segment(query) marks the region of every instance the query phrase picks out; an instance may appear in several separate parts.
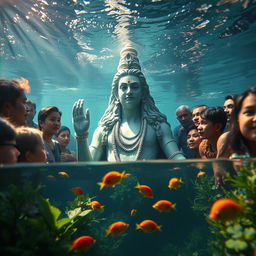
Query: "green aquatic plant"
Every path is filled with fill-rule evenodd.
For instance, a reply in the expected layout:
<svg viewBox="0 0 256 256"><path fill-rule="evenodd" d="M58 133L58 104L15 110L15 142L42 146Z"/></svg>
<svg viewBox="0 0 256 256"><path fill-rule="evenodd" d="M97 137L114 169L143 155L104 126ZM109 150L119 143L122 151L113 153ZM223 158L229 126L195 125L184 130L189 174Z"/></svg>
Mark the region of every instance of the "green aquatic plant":
<svg viewBox="0 0 256 256"><path fill-rule="evenodd" d="M205 214L208 214L210 207L211 204L216 200L216 196L218 193L215 186L214 185L214 177L206 174L201 176L200 176L194 181L192 181L195 193L195 196L192 202L192 209L193 209L197 212Z"/></svg>
<svg viewBox="0 0 256 256"><path fill-rule="evenodd" d="M0 237L0 255L75 255L78 253L70 250L70 246L74 238L76 238L83 228L83 233L86 232L85 223L87 224L88 220L87 216L89 216L92 210L79 207L69 210L66 217L58 208L51 204L49 200L44 198L40 194L40 187L34 189L30 184L26 183L22 189L14 186L11 187L8 192L0 192L0 224L1 228Z"/></svg>
<svg viewBox="0 0 256 256"><path fill-rule="evenodd" d="M210 241L210 245L216 250L214 255L241 256L253 255L256 250L256 177L256 168L254 162L244 162L244 165L237 171L237 175L232 176L227 171L226 178L230 183L233 189L229 190L223 189L224 197L229 198L237 202L242 208L237 218L231 221L223 222L216 220L208 219L211 231L215 238Z"/></svg>

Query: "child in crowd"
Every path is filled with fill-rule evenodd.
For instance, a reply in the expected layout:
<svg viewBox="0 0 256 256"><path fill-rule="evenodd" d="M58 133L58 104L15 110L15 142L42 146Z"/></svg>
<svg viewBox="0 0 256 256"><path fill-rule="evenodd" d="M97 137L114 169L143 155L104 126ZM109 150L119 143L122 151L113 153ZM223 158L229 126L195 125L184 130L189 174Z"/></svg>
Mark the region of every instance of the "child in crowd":
<svg viewBox="0 0 256 256"><path fill-rule="evenodd" d="M0 164L15 164L17 161L18 157L20 153L16 145L16 132L14 127L6 120L0 118Z"/></svg>
<svg viewBox="0 0 256 256"><path fill-rule="evenodd" d="M62 126L58 132L56 134L56 139L59 143L61 147L61 158L62 162L66 162L77 161L77 160L74 153L70 151L67 147L70 141L70 130L68 127L64 126Z"/></svg>
<svg viewBox="0 0 256 256"><path fill-rule="evenodd" d="M224 129L226 125L227 117L222 107L211 107L206 109L201 112L201 117L199 125L197 128L200 136L203 140L200 144L199 149L199 151L201 158L211 159L209 158L216 158L217 154L217 141L220 136L223 132Z"/></svg>
<svg viewBox="0 0 256 256"><path fill-rule="evenodd" d="M46 153L44 147L42 136L42 132L35 128L29 127L20 127L16 129L17 135L16 139L17 147L20 152L20 154L18 158L18 162L31 162L29 163L37 162L46 163L47 161Z"/></svg>
<svg viewBox="0 0 256 256"><path fill-rule="evenodd" d="M187 140L187 145L190 149L194 150L196 154L195 153L195 158L201 158L199 151L199 146L202 140L203 139L201 139L196 126L192 126L188 129Z"/></svg>
<svg viewBox="0 0 256 256"><path fill-rule="evenodd" d="M53 139L53 136L57 133L60 128L61 122L61 113L57 107L53 106L49 106L44 108L43 108L39 111L38 118L38 125L43 134L44 146L47 153L47 158L49 163L56 162L61 162L61 149L60 145L57 141Z"/></svg>

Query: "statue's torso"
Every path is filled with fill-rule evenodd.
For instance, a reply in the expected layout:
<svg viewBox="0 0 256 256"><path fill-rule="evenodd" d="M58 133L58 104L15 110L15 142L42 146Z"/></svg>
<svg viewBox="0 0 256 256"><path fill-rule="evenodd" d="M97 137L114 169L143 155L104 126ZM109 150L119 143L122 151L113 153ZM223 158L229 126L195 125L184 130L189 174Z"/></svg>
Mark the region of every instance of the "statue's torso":
<svg viewBox="0 0 256 256"><path fill-rule="evenodd" d="M137 156L138 149L135 150L131 152L127 152L123 150L117 145L116 147L118 155L120 159L120 161L130 161L143 160L147 160L156 159L160 150L155 130L148 124L147 125L146 123L147 127L144 139L141 148L141 154L140 152L138 159ZM115 155L115 146L113 142L114 130L115 129L112 129L108 136L107 145L106 144L107 161L111 161L113 162L117 161ZM125 134L124 130L122 134Z"/></svg>

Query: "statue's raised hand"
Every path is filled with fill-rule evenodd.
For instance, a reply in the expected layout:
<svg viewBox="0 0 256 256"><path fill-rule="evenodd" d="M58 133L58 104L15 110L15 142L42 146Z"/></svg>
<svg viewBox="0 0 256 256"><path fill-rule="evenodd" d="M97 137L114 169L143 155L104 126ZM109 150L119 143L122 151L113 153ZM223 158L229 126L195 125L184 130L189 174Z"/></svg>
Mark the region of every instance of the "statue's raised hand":
<svg viewBox="0 0 256 256"><path fill-rule="evenodd" d="M74 129L77 136L85 136L88 134L88 130L90 125L90 118L89 111L90 110L86 109L85 114L83 109L84 101L83 99L80 99L74 103L73 108L73 116L72 120Z"/></svg>

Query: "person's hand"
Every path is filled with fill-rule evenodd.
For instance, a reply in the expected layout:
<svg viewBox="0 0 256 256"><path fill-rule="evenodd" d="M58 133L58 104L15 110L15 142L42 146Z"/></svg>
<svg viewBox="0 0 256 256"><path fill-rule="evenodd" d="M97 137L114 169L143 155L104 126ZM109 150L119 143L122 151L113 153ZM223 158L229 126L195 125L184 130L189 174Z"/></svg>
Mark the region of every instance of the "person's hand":
<svg viewBox="0 0 256 256"><path fill-rule="evenodd" d="M73 113L72 120L74 129L77 136L85 136L87 133L88 135L88 131L90 124L90 118L89 111L87 108L85 114L83 109L84 101L83 99L80 99L74 103L73 108Z"/></svg>
<svg viewBox="0 0 256 256"><path fill-rule="evenodd" d="M225 184L225 177L224 173L225 165L224 165L220 162L213 162L212 164L215 180L215 184L216 188L219 188Z"/></svg>

